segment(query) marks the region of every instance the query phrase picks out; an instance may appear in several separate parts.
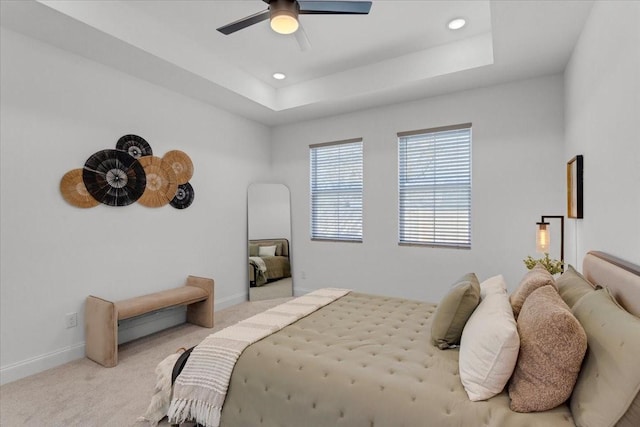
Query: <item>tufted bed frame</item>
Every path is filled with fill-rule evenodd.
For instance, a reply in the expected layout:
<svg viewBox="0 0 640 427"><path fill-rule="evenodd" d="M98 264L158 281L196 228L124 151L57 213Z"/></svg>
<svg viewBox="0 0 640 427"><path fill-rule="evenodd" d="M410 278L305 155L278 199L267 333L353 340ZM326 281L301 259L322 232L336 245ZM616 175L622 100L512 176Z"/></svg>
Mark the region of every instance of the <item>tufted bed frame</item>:
<svg viewBox="0 0 640 427"><path fill-rule="evenodd" d="M577 426L568 402L546 412L520 413L509 410L509 397L506 391L486 401L471 402L459 380L458 349L440 350L430 343L429 330L436 304L350 292L345 296L246 348L239 358L233 372L222 411L221 426L337 426L360 427L393 426ZM595 286L606 286L628 312L640 318L640 267L600 252L589 252L583 262L583 275ZM637 388L634 401L624 418L617 422L616 426L633 426L640 418ZM635 351L639 346L628 345L624 351ZM590 340L589 347L601 345Z"/></svg>

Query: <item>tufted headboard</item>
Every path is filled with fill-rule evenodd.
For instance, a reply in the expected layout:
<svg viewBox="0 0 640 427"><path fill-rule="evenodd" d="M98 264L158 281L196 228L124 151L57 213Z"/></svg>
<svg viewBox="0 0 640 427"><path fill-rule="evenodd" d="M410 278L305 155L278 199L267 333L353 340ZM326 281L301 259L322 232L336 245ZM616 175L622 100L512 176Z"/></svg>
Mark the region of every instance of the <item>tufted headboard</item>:
<svg viewBox="0 0 640 427"><path fill-rule="evenodd" d="M634 264L603 252L595 251L590 251L585 257L583 261L583 273L586 279L593 284L608 287L616 299L627 311L640 318L640 266Z"/></svg>

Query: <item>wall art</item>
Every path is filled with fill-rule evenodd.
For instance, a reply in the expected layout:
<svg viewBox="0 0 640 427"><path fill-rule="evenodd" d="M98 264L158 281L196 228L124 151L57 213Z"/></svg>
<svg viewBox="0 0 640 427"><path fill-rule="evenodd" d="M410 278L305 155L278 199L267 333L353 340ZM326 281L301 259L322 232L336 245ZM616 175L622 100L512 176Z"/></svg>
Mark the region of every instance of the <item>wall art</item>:
<svg viewBox="0 0 640 427"><path fill-rule="evenodd" d="M568 218L575 218L579 219L583 218L583 155L577 155L567 163L567 214Z"/></svg>
<svg viewBox="0 0 640 427"><path fill-rule="evenodd" d="M189 182L193 175L194 168L191 160L187 154L179 150L171 150L162 157L154 156L150 144L143 138L137 135L129 134L118 139L115 149L105 149L92 154L81 169L74 169L66 173L60 181L60 190L63 197L70 205L82 208L88 208L103 204L110 206L126 206L138 202L147 207L156 208L169 204L178 209L185 209L191 205L195 197L194 189Z"/></svg>

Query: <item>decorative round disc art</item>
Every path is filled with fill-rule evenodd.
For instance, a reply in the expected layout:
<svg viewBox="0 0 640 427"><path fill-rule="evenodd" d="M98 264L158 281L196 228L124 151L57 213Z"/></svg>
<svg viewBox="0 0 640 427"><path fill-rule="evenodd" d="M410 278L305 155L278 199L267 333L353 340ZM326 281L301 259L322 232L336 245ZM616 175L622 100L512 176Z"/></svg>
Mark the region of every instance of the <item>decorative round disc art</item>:
<svg viewBox="0 0 640 427"><path fill-rule="evenodd" d="M66 173L62 178L60 184L60 190L63 197L69 204L81 208L89 208L97 206L100 202L95 199L88 191L83 181L83 169L75 169Z"/></svg>
<svg viewBox="0 0 640 427"><path fill-rule="evenodd" d="M173 169L176 175L179 184L185 184L192 178L193 174L193 164L191 160L187 154L179 150L173 150L168 152L164 155L162 159L170 165Z"/></svg>
<svg viewBox="0 0 640 427"><path fill-rule="evenodd" d="M176 193L174 198L170 202L171 206L178 209L184 209L190 206L193 201L195 196L193 188L190 183L186 183L178 186L178 189Z"/></svg>
<svg viewBox="0 0 640 427"><path fill-rule="evenodd" d="M86 161L82 175L84 183L89 193L97 200L109 206L125 206L133 203L140 198L144 191L146 184L146 177L142 165L125 151L107 149L97 152Z"/></svg>
<svg viewBox="0 0 640 427"><path fill-rule="evenodd" d="M139 163L143 166L146 177L146 187L142 195L138 200L139 203L148 207L160 207L169 203L174 197L178 189L177 177L172 167L160 157L152 156L146 156L138 159Z"/></svg>
<svg viewBox="0 0 640 427"><path fill-rule="evenodd" d="M116 149L128 152L128 154L137 159L144 156L150 156L153 154L150 146L147 141L143 138L137 135L130 134L122 137L117 141L116 145Z"/></svg>

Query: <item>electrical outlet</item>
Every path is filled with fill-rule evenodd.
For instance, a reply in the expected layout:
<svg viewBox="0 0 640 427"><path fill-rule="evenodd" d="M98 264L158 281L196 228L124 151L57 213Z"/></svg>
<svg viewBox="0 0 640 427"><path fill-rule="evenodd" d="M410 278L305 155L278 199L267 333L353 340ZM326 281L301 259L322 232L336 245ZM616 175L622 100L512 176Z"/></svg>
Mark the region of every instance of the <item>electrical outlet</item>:
<svg viewBox="0 0 640 427"><path fill-rule="evenodd" d="M66 328L72 328L77 326L77 314L78 313L75 312L71 313L67 313L65 317L65 320Z"/></svg>
<svg viewBox="0 0 640 427"><path fill-rule="evenodd" d="M301 271L301 279L306 279L306 273L305 271Z"/></svg>

